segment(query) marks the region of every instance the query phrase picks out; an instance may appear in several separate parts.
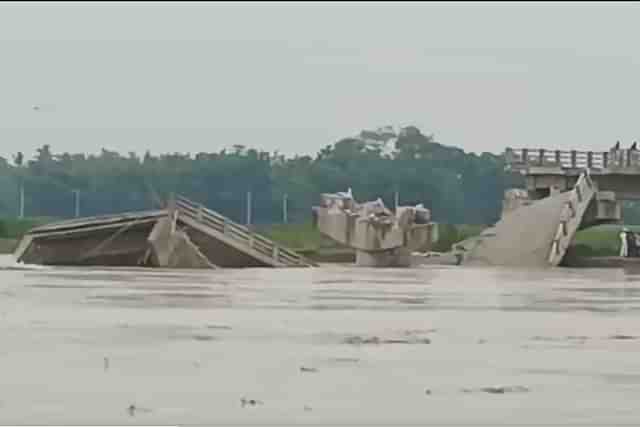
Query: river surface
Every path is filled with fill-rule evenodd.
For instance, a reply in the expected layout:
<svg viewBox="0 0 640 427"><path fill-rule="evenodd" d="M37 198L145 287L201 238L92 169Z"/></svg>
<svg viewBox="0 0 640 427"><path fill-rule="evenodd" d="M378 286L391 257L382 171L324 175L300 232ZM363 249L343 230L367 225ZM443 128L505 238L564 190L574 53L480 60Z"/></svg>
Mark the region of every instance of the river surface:
<svg viewBox="0 0 640 427"><path fill-rule="evenodd" d="M334 425L515 424L607 424L638 423L640 410L640 271L569 269L538 271L453 267L428 267L409 269L369 269L341 266L306 269L247 269L211 271L55 268L18 269L6 257L0 274L0 424L257 425L330 424Z"/></svg>

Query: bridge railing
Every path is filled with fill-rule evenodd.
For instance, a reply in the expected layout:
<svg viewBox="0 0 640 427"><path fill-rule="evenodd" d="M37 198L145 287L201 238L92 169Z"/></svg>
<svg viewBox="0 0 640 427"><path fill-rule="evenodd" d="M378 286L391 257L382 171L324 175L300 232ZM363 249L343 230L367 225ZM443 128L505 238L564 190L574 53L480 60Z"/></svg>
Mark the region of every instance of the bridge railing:
<svg viewBox="0 0 640 427"><path fill-rule="evenodd" d="M300 265L305 266L314 264L297 253L275 243L275 242L252 231L246 227L235 222L214 211L208 209L202 205L195 203L184 197L177 195L175 199L175 203L181 214L189 217L208 226L241 244L246 247L258 252L265 256L273 259L277 262L288 265Z"/></svg>
<svg viewBox="0 0 640 427"><path fill-rule="evenodd" d="M548 261L551 265L556 266L560 264L579 227L583 217L587 209L597 190L587 169L585 172L581 173L560 214L560 220L554 236L549 254Z"/></svg>
<svg viewBox="0 0 640 427"><path fill-rule="evenodd" d="M526 148L518 149L507 148L505 151L505 162L507 167L536 166L557 166L562 168L581 169L601 169L635 167L640 166L640 151L628 149L605 151L552 150L544 149L530 149Z"/></svg>

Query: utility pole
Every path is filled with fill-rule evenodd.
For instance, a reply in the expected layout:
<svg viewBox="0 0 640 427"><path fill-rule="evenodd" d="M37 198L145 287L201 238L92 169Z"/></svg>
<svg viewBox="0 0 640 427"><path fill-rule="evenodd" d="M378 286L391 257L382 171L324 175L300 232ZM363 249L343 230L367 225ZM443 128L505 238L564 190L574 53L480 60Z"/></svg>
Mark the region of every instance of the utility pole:
<svg viewBox="0 0 640 427"><path fill-rule="evenodd" d="M249 226L251 225L251 221L252 201L252 195L251 191L248 191L247 194L247 214L246 225Z"/></svg>
<svg viewBox="0 0 640 427"><path fill-rule="evenodd" d="M24 190L24 183L22 182L20 183L19 200L19 217L20 219L24 219L24 205L25 201Z"/></svg>
<svg viewBox="0 0 640 427"><path fill-rule="evenodd" d="M75 218L79 218L80 214L80 190L73 190L73 192L75 196Z"/></svg>
<svg viewBox="0 0 640 427"><path fill-rule="evenodd" d="M288 194L284 194L283 199L283 223L286 224L288 223Z"/></svg>

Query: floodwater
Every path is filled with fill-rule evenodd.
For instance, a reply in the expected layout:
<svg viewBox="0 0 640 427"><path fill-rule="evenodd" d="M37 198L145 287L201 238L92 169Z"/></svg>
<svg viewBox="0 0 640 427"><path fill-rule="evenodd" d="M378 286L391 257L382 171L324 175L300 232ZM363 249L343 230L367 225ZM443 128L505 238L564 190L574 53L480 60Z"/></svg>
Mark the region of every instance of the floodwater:
<svg viewBox="0 0 640 427"><path fill-rule="evenodd" d="M369 269L338 266L309 269L257 269L202 271L67 268L3 269L0 274L0 424L256 425L329 424L335 425L486 424L605 424L637 423L640 413L640 272L611 269L535 271L454 267L429 267L409 269Z"/></svg>

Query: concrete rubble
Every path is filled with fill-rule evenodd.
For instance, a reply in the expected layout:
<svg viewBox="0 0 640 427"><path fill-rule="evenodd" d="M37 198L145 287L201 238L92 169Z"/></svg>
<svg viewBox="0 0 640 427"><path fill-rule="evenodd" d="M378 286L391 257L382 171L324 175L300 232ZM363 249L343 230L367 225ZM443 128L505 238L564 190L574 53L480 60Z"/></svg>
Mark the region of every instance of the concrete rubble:
<svg viewBox="0 0 640 427"><path fill-rule="evenodd" d="M149 255L153 258L152 265L163 266L174 268L210 268L214 269L218 267L211 263L207 258L191 240L185 231L176 229L172 229L172 222L170 218L166 217L158 220L150 234L148 240L150 247Z"/></svg>
<svg viewBox="0 0 640 427"><path fill-rule="evenodd" d="M421 205L398 207L395 213L388 209L380 199L363 203L356 202L350 189L346 192L321 194L321 205L313 208L314 223L321 233L344 245L356 249L356 262L357 266L380 267L407 267L414 264L413 252L428 252L437 237L437 225L431 221L430 211Z"/></svg>

